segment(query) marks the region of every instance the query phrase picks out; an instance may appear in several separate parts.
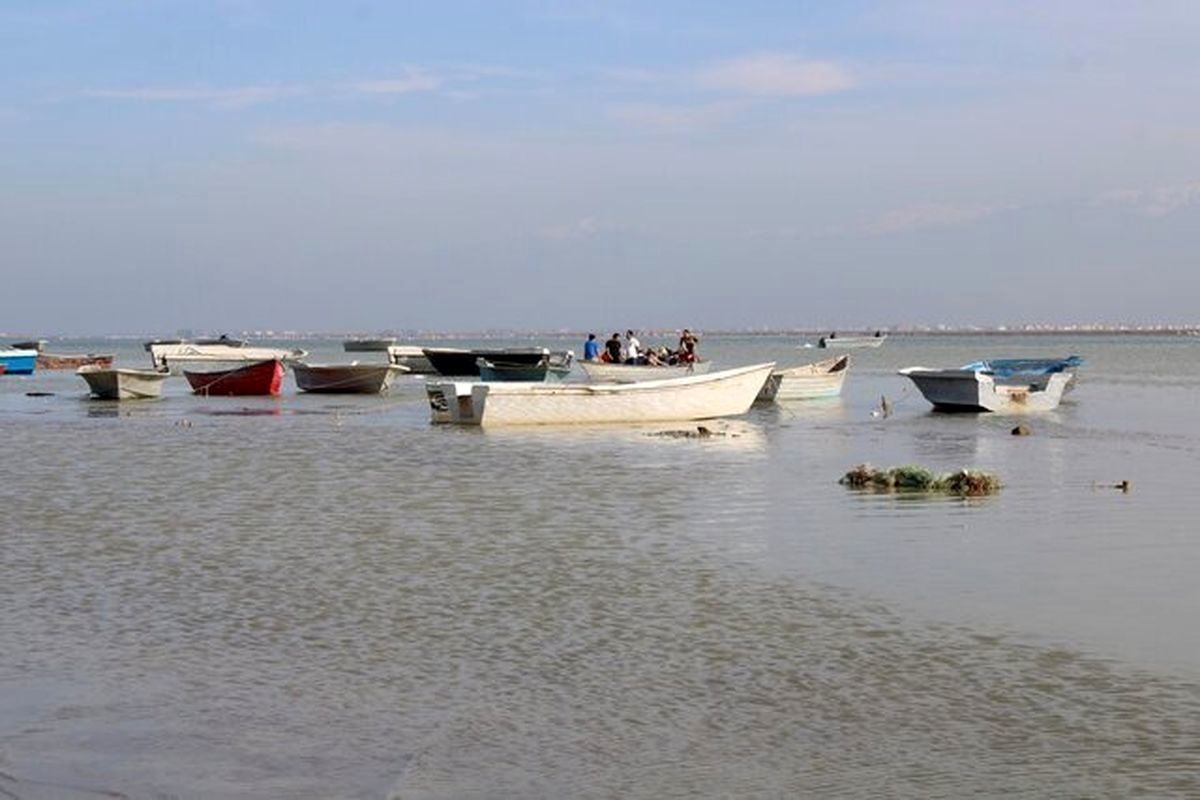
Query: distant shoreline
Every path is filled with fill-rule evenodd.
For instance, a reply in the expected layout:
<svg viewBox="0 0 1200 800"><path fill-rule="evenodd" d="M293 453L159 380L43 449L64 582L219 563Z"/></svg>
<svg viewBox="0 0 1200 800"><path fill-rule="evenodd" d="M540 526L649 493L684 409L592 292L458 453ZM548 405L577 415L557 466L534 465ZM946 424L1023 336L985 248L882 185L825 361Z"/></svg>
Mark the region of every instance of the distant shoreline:
<svg viewBox="0 0 1200 800"><path fill-rule="evenodd" d="M864 329L848 328L747 330L743 329L711 329L695 328L702 336L732 338L804 337L815 339L828 336L835 331L840 336L872 336L878 330L890 337L993 336L1162 336L1200 337L1200 324L1194 325L1133 326L995 327L943 327L929 328L919 327ZM593 331L529 331L507 330L472 331L432 331L416 330L376 332L310 332L263 330L227 331L196 331L196 337L214 336L223 333L239 338L258 340L280 340L295 341L393 337L399 342L510 339L584 338L591 332L607 336L597 328ZM158 337L152 334L97 334L75 335L43 334L39 336L0 332L0 344L39 338L51 341L72 340L147 341ZM638 328L639 335L659 338L677 336L681 330L676 328Z"/></svg>

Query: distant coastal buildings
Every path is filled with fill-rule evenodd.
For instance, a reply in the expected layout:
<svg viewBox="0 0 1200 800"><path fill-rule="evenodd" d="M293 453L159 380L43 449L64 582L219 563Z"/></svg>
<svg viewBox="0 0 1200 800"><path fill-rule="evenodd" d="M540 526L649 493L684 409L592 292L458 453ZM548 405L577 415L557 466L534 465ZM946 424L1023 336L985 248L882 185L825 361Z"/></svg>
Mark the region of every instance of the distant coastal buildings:
<svg viewBox="0 0 1200 800"><path fill-rule="evenodd" d="M697 328L708 336L747 337L823 336L835 331L840 335L873 335L877 330L892 336L1049 335L1141 335L1200 337L1200 321L1190 323L1026 323L988 326L941 324L909 324L871 327L830 325L797 327ZM588 331L492 329L480 331L438 331L418 329L389 329L385 331L340 331L253 330L200 332L202 336L225 334L238 338L260 341L295 341L360 338L364 336L388 336L402 341L507 340L536 340L586 337ZM116 333L68 336L39 332L40 337L51 341L104 340L117 341L126 340L145 341L156 337L150 333ZM638 328L640 334L653 338L678 336L681 328ZM0 344L30 338L27 331L0 332Z"/></svg>

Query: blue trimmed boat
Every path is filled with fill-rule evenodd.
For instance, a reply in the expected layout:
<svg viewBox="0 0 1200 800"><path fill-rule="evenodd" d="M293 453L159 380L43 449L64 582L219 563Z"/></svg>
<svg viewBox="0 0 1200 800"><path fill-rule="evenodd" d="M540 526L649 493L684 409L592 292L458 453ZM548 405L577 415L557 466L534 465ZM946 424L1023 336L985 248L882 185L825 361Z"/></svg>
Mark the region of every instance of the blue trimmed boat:
<svg viewBox="0 0 1200 800"><path fill-rule="evenodd" d="M0 362L5 368L3 374L9 375L22 374L31 374L35 371L38 355L38 351L34 349L19 349L4 345L0 345Z"/></svg>
<svg viewBox="0 0 1200 800"><path fill-rule="evenodd" d="M964 365L959 369L983 372L1002 378L1007 378L1028 375L1042 375L1063 372L1071 372L1083 364L1083 357L1073 355L1059 359L997 359L981 360Z"/></svg>

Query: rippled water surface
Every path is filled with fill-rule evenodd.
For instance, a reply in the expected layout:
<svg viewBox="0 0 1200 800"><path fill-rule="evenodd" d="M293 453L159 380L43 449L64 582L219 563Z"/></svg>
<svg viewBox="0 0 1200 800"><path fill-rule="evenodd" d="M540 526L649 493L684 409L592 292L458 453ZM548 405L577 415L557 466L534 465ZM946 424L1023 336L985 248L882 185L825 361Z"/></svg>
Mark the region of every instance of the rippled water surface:
<svg viewBox="0 0 1200 800"><path fill-rule="evenodd" d="M893 337L878 351L856 351L843 399L758 408L705 439L656 437L657 429L472 430L430 427L419 378L382 398L299 396L288 378L282 399L190 397L180 378L159 402L87 402L82 381L68 372L0 378L0 796L463 798L870 797L1180 797L1200 795L1200 562L1193 475L1200 474L1200 341L1180 337ZM909 365L946 366L985 357L1073 354L1086 357L1079 387L1057 411L1025 420L1033 436L1011 436L1012 417L934 414L894 370ZM849 467L862 462L992 469L1006 482L999 496L969 501L856 494L835 483ZM778 337L704 341L717 364L813 361L827 354ZM334 342L305 343L322 360L341 357ZM120 361L141 366L146 354L118 342ZM55 349L114 349L111 343L55 343ZM871 416L885 394L896 408L891 418Z"/></svg>

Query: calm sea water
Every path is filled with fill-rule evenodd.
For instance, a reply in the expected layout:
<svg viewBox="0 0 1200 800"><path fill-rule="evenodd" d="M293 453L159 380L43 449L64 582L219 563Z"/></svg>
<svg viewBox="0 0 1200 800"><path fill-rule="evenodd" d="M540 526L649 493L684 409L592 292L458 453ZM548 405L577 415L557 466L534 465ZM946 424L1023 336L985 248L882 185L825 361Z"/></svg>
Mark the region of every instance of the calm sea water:
<svg viewBox="0 0 1200 800"><path fill-rule="evenodd" d="M196 398L179 378L162 401L138 404L86 401L83 381L69 372L0 378L0 789L17 796L450 798L891 797L1179 797L1200 795L1200 543L1196 478L1200 471L1200 341L1180 337L893 337L878 351L855 351L843 399L764 408L711 427L727 434L703 440L659 437L644 429L467 430L429 426L420 379L408 379L384 399L296 395L289 376L282 399ZM1068 355L1086 357L1079 386L1058 411L1027 419L1033 436L1011 436L1012 417L935 414L894 370L906 365L948 366L988 356ZM973 501L854 494L835 483L850 466L863 462L991 469L1006 482L999 496ZM707 339L700 349L720 364L813 361L827 354L783 338ZM121 364L143 365L149 358L133 343L54 342L54 350L118 349ZM346 359L335 341L304 344L320 359ZM889 419L871 416L885 394L896 408ZM1129 494L1107 487L1128 479Z"/></svg>

